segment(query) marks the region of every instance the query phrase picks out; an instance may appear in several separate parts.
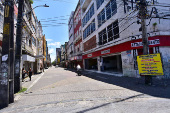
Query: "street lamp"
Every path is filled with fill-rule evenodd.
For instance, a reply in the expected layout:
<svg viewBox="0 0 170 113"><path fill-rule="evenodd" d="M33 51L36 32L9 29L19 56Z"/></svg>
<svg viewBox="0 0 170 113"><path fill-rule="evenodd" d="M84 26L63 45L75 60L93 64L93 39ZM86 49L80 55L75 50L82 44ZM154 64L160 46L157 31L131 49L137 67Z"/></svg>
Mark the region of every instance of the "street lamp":
<svg viewBox="0 0 170 113"><path fill-rule="evenodd" d="M29 11L26 13L22 14L22 17L31 12L36 8L39 7L49 7L49 6L45 4L46 5L40 5L33 8Z"/></svg>

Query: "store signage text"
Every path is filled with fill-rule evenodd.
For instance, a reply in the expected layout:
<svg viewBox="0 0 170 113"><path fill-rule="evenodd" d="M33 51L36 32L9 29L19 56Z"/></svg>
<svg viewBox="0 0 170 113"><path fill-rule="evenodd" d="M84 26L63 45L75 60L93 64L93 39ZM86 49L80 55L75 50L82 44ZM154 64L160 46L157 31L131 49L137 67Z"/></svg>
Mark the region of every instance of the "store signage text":
<svg viewBox="0 0 170 113"><path fill-rule="evenodd" d="M88 54L87 57L92 57L92 54Z"/></svg>
<svg viewBox="0 0 170 113"><path fill-rule="evenodd" d="M158 39L154 39L156 40L150 40L148 41L149 45L155 45L160 44L160 40ZM131 47L138 47L143 46L143 43L141 42L134 42L136 43L131 43Z"/></svg>
<svg viewBox="0 0 170 113"><path fill-rule="evenodd" d="M154 54L144 55L137 56L137 58L139 73L142 75L163 75L163 71L161 59L159 52L158 54Z"/></svg>
<svg viewBox="0 0 170 113"><path fill-rule="evenodd" d="M110 53L110 49L102 51L101 50L101 54L103 54Z"/></svg>

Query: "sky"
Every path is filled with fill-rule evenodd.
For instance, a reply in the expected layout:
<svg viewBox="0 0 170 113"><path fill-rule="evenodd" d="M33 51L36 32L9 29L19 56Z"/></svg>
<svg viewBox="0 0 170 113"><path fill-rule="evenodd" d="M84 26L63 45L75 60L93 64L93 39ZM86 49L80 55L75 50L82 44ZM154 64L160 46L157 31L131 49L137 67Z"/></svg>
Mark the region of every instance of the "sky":
<svg viewBox="0 0 170 113"><path fill-rule="evenodd" d="M68 20L70 16L72 10L73 12L77 6L78 0L32 0L34 1L33 6L34 7L41 5L45 5L45 4L49 6L50 7L39 7L35 9L34 10L36 15L38 19L41 23L42 24L43 34L45 34L45 35L47 42L49 50L50 55L51 57L51 61L54 61L56 57L56 48L59 48L61 44L65 44L69 39L68 34Z"/></svg>

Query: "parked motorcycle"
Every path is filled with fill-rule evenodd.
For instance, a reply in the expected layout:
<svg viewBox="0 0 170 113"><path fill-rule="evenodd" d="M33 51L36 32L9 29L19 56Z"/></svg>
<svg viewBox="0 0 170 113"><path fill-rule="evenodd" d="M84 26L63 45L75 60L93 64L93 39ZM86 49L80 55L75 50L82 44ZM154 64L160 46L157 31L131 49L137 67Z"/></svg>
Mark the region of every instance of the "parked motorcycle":
<svg viewBox="0 0 170 113"><path fill-rule="evenodd" d="M77 75L80 76L82 75L82 69L78 69L77 71Z"/></svg>

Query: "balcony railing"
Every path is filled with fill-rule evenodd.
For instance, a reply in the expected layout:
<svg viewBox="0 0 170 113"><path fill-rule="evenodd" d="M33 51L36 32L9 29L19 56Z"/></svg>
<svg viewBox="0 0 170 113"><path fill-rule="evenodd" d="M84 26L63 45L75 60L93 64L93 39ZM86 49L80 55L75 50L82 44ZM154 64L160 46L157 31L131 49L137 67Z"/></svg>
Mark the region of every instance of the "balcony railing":
<svg viewBox="0 0 170 113"><path fill-rule="evenodd" d="M81 39L82 37L81 33L75 38L74 43L75 43Z"/></svg>
<svg viewBox="0 0 170 113"><path fill-rule="evenodd" d="M80 51L78 52L77 52L73 55L77 56L75 55L80 55L84 52Z"/></svg>
<svg viewBox="0 0 170 113"><path fill-rule="evenodd" d="M86 9L92 0L81 0L81 6L84 11L84 13Z"/></svg>
<svg viewBox="0 0 170 113"><path fill-rule="evenodd" d="M34 53L32 48L24 42L22 42L22 48L28 52L33 55L33 53Z"/></svg>

